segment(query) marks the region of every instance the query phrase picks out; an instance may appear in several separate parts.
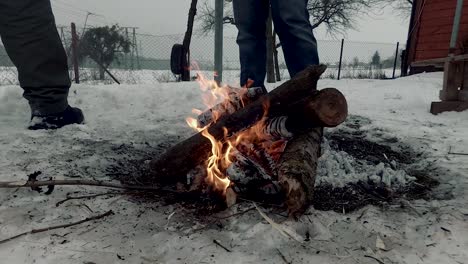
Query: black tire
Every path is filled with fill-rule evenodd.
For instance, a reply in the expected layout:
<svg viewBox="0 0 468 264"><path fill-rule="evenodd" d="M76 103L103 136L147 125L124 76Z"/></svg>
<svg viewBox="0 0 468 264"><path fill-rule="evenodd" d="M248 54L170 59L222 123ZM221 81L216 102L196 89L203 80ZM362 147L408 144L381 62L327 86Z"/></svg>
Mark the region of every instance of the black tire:
<svg viewBox="0 0 468 264"><path fill-rule="evenodd" d="M171 55L170 64L171 62L171 70L173 74L182 74L184 67L186 63L185 61L186 53L184 48L183 45L179 44L175 44L172 48Z"/></svg>

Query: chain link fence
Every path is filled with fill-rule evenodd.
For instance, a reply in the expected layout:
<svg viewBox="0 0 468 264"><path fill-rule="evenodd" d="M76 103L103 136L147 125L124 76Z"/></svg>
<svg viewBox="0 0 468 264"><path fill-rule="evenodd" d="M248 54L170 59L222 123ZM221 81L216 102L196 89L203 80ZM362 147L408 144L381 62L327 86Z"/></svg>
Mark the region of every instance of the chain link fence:
<svg viewBox="0 0 468 264"><path fill-rule="evenodd" d="M397 49L397 43L378 43L335 40L318 40L318 46L321 63L327 64L328 68L323 77L332 79L347 78L386 79L400 76L401 54L404 47L400 45ZM119 33L132 44L127 52L118 54L114 60L108 67L109 72L121 83L136 84L147 84L177 81L177 77L170 72L170 58L172 46L177 43L182 43L184 34L158 36L138 33L132 28L122 28ZM191 61L196 64L196 68L207 73L212 72L214 67L214 36L194 35L192 39L190 53ZM223 72L224 80L228 82L238 82L240 71L239 53L235 37L224 37ZM103 75L102 68L95 62L88 57L79 60L79 76L80 82L90 84L110 84L115 82L108 73ZM4 47L0 45L0 85L6 85L17 84L17 71L6 54ZM58 27L66 51L69 58L70 76L74 78L73 67L71 57L71 30L66 27ZM278 58L279 74L281 79L289 78L284 58L279 47ZM77 29L78 35L83 35L85 30Z"/></svg>

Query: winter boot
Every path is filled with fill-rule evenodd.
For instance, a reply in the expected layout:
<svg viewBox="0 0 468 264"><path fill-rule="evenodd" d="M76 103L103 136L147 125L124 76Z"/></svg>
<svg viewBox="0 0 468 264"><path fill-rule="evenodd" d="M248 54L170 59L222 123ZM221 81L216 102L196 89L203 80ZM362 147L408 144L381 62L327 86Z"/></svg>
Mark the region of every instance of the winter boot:
<svg viewBox="0 0 468 264"><path fill-rule="evenodd" d="M74 124L80 124L84 122L84 116L82 112L79 108L75 108L68 106L63 112L51 115L42 116L38 115L33 115L31 119L30 123L28 127L29 130L50 129L57 129L67 125Z"/></svg>

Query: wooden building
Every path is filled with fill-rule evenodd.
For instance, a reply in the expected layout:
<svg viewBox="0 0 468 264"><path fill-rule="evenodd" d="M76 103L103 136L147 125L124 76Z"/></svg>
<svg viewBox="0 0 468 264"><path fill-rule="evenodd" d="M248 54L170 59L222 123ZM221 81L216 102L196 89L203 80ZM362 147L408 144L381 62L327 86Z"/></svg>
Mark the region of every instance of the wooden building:
<svg viewBox="0 0 468 264"><path fill-rule="evenodd" d="M468 0L413 0L413 5L409 28L407 44L407 48L403 55L402 66L402 71L403 75L432 71L444 71L444 84L440 93L441 102L434 102L431 107L431 112L435 114L445 111L462 111L468 108Z"/></svg>

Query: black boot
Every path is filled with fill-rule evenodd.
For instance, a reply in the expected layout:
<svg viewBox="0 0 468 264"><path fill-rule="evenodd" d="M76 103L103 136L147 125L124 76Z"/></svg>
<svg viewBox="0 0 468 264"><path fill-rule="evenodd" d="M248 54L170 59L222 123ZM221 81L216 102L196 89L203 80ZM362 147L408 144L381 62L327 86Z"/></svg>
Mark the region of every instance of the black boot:
<svg viewBox="0 0 468 264"><path fill-rule="evenodd" d="M47 129L57 129L62 127L66 125L75 124L80 124L84 122L84 117L82 112L79 108L75 108L68 106L63 112L51 115L41 116L33 115L29 124L28 129L32 130Z"/></svg>

